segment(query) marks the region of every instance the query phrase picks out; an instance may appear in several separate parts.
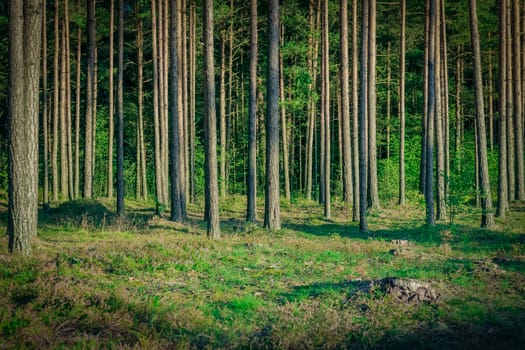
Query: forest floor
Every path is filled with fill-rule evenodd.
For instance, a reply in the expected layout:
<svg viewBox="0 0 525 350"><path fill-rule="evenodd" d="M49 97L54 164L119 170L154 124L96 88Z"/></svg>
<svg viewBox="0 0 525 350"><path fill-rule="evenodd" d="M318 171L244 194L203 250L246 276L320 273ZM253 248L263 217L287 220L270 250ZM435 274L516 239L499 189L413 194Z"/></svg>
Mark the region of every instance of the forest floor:
<svg viewBox="0 0 525 350"><path fill-rule="evenodd" d="M0 349L42 348L171 348L397 348L456 349L481 348L517 349L525 346L525 203L514 203L512 212L491 231L478 228L479 212L463 207L452 223L444 222L431 229L425 228L423 205L391 206L369 214L370 235L360 234L356 223L351 223L351 213L341 204L334 203L333 220L322 219L322 208L315 203L281 204L283 230L270 231L244 223L244 197L231 197L221 201L222 238L213 242L205 237L205 226L200 219L201 206L190 205L188 223L177 224L153 215L153 205L127 201L128 218L114 218L108 201L70 201L39 215L39 233L33 244L33 256L29 258L8 255L6 236L0 237ZM5 195L0 194L0 232L4 232L7 218ZM407 289L406 285L416 285L416 290ZM395 287L392 281L404 281Z"/></svg>

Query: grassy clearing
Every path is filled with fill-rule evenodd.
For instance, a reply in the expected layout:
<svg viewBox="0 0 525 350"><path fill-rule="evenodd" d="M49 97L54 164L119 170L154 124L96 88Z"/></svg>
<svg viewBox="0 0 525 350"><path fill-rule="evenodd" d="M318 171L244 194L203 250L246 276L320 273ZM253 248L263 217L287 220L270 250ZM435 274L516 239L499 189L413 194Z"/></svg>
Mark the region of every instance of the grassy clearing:
<svg viewBox="0 0 525 350"><path fill-rule="evenodd" d="M430 230L422 226L424 213L416 206L394 206L370 214L371 235L361 235L344 205L335 203L334 220L323 220L321 209L314 203L282 204L283 229L273 233L243 222L244 198L227 198L221 210L223 238L217 241L207 240L197 206L190 206L190 218L184 226L153 216L152 210L139 203L129 202L130 216L124 221L112 217L110 202L68 202L40 216L39 237L35 239L32 258L13 257L7 254L5 237L0 238L0 348L307 348L521 348L525 343L525 219L522 206L517 206L505 221L498 222L495 232L476 228L479 215L465 210L453 225L443 223ZM442 295L437 303L403 303L378 290L363 294L361 284L388 276L415 278L431 283ZM0 230L5 231L5 201L0 200ZM400 248L399 240L409 241Z"/></svg>

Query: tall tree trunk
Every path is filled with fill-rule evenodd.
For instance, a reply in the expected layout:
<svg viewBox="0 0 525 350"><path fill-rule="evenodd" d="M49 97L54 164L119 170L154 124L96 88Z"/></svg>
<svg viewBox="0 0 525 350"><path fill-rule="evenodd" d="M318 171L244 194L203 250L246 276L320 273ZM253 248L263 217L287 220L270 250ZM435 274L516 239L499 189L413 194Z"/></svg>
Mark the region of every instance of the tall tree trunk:
<svg viewBox="0 0 525 350"><path fill-rule="evenodd" d="M93 194L93 150L93 125L94 99L95 73L95 69L94 65L95 61L96 37L95 0L87 0L88 9L87 13L88 31L88 72L87 77L86 100L85 133L84 167L84 198L91 199Z"/></svg>
<svg viewBox="0 0 525 350"><path fill-rule="evenodd" d="M359 131L358 118L359 114L358 83L358 36L357 32L358 28L357 17L357 6L358 8L357 0L353 0L352 3L352 119L353 123L352 134L352 141L353 157L352 161L353 171L352 170L353 178L353 200L352 221L356 222L359 220L360 204L360 183L359 178L360 174L359 169L359 147L358 143L359 137Z"/></svg>
<svg viewBox="0 0 525 350"><path fill-rule="evenodd" d="M179 103L179 82L178 44L177 31L178 21L177 0L170 0L171 11L170 15L171 19L170 24L170 79L171 83L170 98L170 110L171 114L170 125L171 134L170 145L170 169L171 191L171 214L170 219L173 221L182 221L183 218L180 205L181 193L180 171L181 169L180 154Z"/></svg>
<svg viewBox="0 0 525 350"><path fill-rule="evenodd" d="M444 131L443 110L442 81L443 77L442 70L442 51L441 28L441 0L438 0L436 11L436 29L435 33L436 37L435 42L436 47L435 52L435 92L436 96L435 105L435 125L436 155L436 168L437 204L437 209L436 216L437 220L442 220L446 218L445 185L445 158Z"/></svg>
<svg viewBox="0 0 525 350"><path fill-rule="evenodd" d="M426 171L427 167L426 162L427 144L426 144L428 137L427 133L428 131L428 108L429 104L428 97L429 75L430 31L430 0L425 0L425 14L424 37L424 44L423 89L423 104L422 123L421 130L422 128L421 146L420 169L419 189L421 193L425 193L427 187L426 184Z"/></svg>
<svg viewBox="0 0 525 350"><path fill-rule="evenodd" d="M213 13L213 0L203 0L203 33L204 47L205 91L204 129L205 135L205 212L206 219L208 224L207 231L207 235L212 238L220 238L218 189L217 168L217 152L216 147L217 143L216 126L215 89L214 48L213 40L214 36Z"/></svg>
<svg viewBox="0 0 525 350"><path fill-rule="evenodd" d="M279 84L281 107L281 132L282 138L283 160L284 183L285 197L287 201L291 201L290 185L290 181L289 170L290 172L288 141L288 132L287 128L286 117L284 79L284 71L283 58L281 53L280 56L280 65Z"/></svg>
<svg viewBox="0 0 525 350"><path fill-rule="evenodd" d="M42 89L43 93L42 98L42 117L43 139L43 167L44 171L43 180L43 209L48 211L49 207L49 145L48 112L48 89L47 70L48 72L47 63L47 16L46 5L43 3L42 10L42 76Z"/></svg>
<svg viewBox="0 0 525 350"><path fill-rule="evenodd" d="M264 226L275 231L281 228L280 218L279 195L279 117L278 110L279 96L278 92L279 76L279 0L268 0L268 60L267 83L267 102L266 125L266 180L265 211Z"/></svg>
<svg viewBox="0 0 525 350"><path fill-rule="evenodd" d="M59 41L60 43L59 34L59 0L55 0L54 5L54 43L53 66L53 121L52 126L53 124L52 140L53 140L51 156L52 178L52 191L53 201L57 203L59 190L58 183L59 178L58 171L58 143L59 137L58 133L59 117L59 60L60 50Z"/></svg>
<svg viewBox="0 0 525 350"><path fill-rule="evenodd" d="M38 183L38 140L40 61L41 54L42 4L41 0L12 0L9 5L9 106L10 116L8 121L9 135L8 179L9 183L8 220L8 252L30 255L31 251L30 239L37 235Z"/></svg>
<svg viewBox="0 0 525 350"><path fill-rule="evenodd" d="M387 159L390 160L390 149L391 141L390 143L391 135L391 79L392 81L391 74L391 43L392 42L388 41L386 58L387 62L386 65L387 73L386 86L387 90L386 107L386 150Z"/></svg>
<svg viewBox="0 0 525 350"><path fill-rule="evenodd" d="M71 60L70 37L69 14L69 4L68 0L65 0L64 4L65 10L65 43L66 65L66 77L67 81L66 90L66 98L67 102L66 109L66 116L67 152L68 174L68 188L69 198L75 198L74 189L73 158L72 131L73 127L72 122L72 114L71 83Z"/></svg>
<svg viewBox="0 0 525 350"><path fill-rule="evenodd" d="M400 134L399 159L399 204L404 206L405 202L405 62L406 40L405 34L406 22L406 0L401 0L401 13L400 50L400 67L399 90L399 112Z"/></svg>
<svg viewBox="0 0 525 350"><path fill-rule="evenodd" d="M512 69L513 65L512 58L512 12L511 10L512 6L512 1L507 1L507 25L506 30L507 34L507 65L506 63L507 70L506 74L507 78L506 94L507 96L506 106L507 110L506 112L507 120L507 161L508 166L507 170L508 180L508 199L511 201L516 199L516 191L515 193L516 185L515 176L516 172L515 151L515 134L513 131L515 127L515 122L513 106L513 96L514 92L513 85L513 76Z"/></svg>
<svg viewBox="0 0 525 350"><path fill-rule="evenodd" d="M368 73L369 75L368 82L368 154L369 162L368 167L369 177L368 186L369 192L370 208L375 209L380 208L378 189L377 166L377 157L376 136L377 138L376 123L377 93L376 88L376 4L376 0L369 0L369 30L368 43L369 47L368 52Z"/></svg>
<svg viewBox="0 0 525 350"><path fill-rule="evenodd" d="M157 214L162 214L163 208L166 204L163 195L162 161L161 137L160 126L160 110L159 73L160 68L159 61L158 32L157 13L157 7L156 0L152 0L151 5L152 49L153 77L153 109L154 131L154 144L155 166L156 207Z"/></svg>
<svg viewBox="0 0 525 350"><path fill-rule="evenodd" d="M328 10L328 0L322 0L323 7L322 10L322 36L323 50L322 54L323 66L322 82L324 86L324 106L323 110L325 126L325 136L324 140L325 144L324 148L325 150L324 164L321 173L324 173L325 188L324 213L325 218L331 218L331 208L330 197L331 187L330 183L331 155L330 112L330 84L329 61L329 33Z"/></svg>
<svg viewBox="0 0 525 350"><path fill-rule="evenodd" d="M342 158L343 192L343 198L346 203L353 202L352 163L352 145L350 115L349 75L348 20L348 0L340 0L340 43L341 49L340 88L341 110Z"/></svg>
<svg viewBox="0 0 525 350"><path fill-rule="evenodd" d="M521 74L521 46L520 11L520 4L519 0L513 0L513 13L512 24L513 44L512 63L513 85L514 89L513 96L513 105L515 130L515 155L516 169L515 174L516 180L516 199L521 200L525 200L524 148L523 139L523 118Z"/></svg>
<svg viewBox="0 0 525 350"><path fill-rule="evenodd" d="M181 154L180 161L180 176L181 185L180 196L181 214L184 220L186 218L187 214L186 204L189 193L188 154L188 98L188 78L187 49L186 18L186 9L187 7L186 0L182 0L180 3L180 44L181 48L179 51L180 56L179 61L182 71L179 70L181 83L179 86L179 94L183 109L179 115L180 145Z"/></svg>
<svg viewBox="0 0 525 350"><path fill-rule="evenodd" d="M225 48L226 44L226 40L223 36L221 39L221 54L220 77L220 91L219 102L220 106L219 115L220 139L220 154L219 161L220 177L219 175L220 183L220 196L225 198L226 194L226 149L227 145L226 140L227 129L226 114L226 82L225 78L226 72L226 53Z"/></svg>
<svg viewBox="0 0 525 350"><path fill-rule="evenodd" d="M360 232L368 232L367 211L368 205L367 205L368 157L368 136L368 120L367 116L368 112L368 51L369 19L369 0L362 0L362 11L361 48L361 65L359 87L359 208Z"/></svg>
<svg viewBox="0 0 525 350"><path fill-rule="evenodd" d="M463 67L462 60L462 54L461 46L458 44L456 52L456 92L455 115L455 152L456 166L457 170L460 170L461 164L460 152L461 140L461 104L462 72Z"/></svg>
<svg viewBox="0 0 525 350"><path fill-rule="evenodd" d="M65 32L65 20L62 25L60 48L60 114L60 185L60 191L64 199L68 199L69 195L68 188L68 177L67 144L67 124L66 120L67 108L66 87L69 83L67 76L66 50L65 43L66 39Z"/></svg>
<svg viewBox="0 0 525 350"><path fill-rule="evenodd" d="M494 149L494 101L493 75L492 52L493 51L489 51L488 54L488 104L489 104L488 108L489 136L489 142L491 153ZM491 36L489 32L489 41L491 40Z"/></svg>
<svg viewBox="0 0 525 350"><path fill-rule="evenodd" d="M429 3L429 13L425 16L429 16L429 26L428 55L428 76L426 89L428 90L427 97L426 113L427 117L425 149L425 185L426 221L428 226L435 226L434 213L434 199L433 176L433 165L434 127L435 111L437 94L436 93L436 52L437 48L436 41L436 29L437 19L436 14L438 5L436 0L427 0Z"/></svg>
<svg viewBox="0 0 525 350"><path fill-rule="evenodd" d="M113 189L114 185L113 174L113 166L114 152L113 148L114 144L114 0L110 0L110 13L109 36L109 93L108 130L108 144L107 177L107 195L109 199L113 199Z"/></svg>
<svg viewBox="0 0 525 350"><path fill-rule="evenodd" d="M190 11L189 24L190 28L189 43L189 53L190 57L189 68L189 103L190 107L189 112L190 123L189 130L189 171L190 199L192 203L196 203L196 187L194 173L195 175L195 121L196 87L195 83L196 69L196 27L195 0L190 0Z"/></svg>
<svg viewBox="0 0 525 350"><path fill-rule="evenodd" d="M250 69L249 92L249 125L248 148L248 164L247 195L247 221L252 222L256 222L256 195L257 175L256 168L257 164L256 160L257 154L257 139L256 135L257 129L257 58L258 44L257 21L257 0L250 0Z"/></svg>
<svg viewBox="0 0 525 350"><path fill-rule="evenodd" d="M507 41L506 28L508 19L506 9L508 0L501 0L499 6L499 101L498 105L499 113L499 147L498 151L499 155L498 166L498 191L497 214L498 217L504 218L508 207L508 193L507 170L507 129L506 110L505 101L507 100L506 91L506 74L507 70L506 66L507 60Z"/></svg>
<svg viewBox="0 0 525 350"><path fill-rule="evenodd" d="M486 144L486 133L483 100L483 88L482 84L480 44L478 30L477 9L476 0L469 0L471 39L473 54L475 96L476 108L476 124L478 136L478 156L480 170L481 194L482 213L481 224L482 227L490 227L494 226L494 219L493 214L488 164Z"/></svg>
<svg viewBox="0 0 525 350"><path fill-rule="evenodd" d="M77 47L76 70L76 80L75 91L76 95L75 112L75 158L74 181L74 194L75 198L79 198L80 194L80 110L81 72L81 48L82 44L81 33L81 29L78 25L77 38Z"/></svg>
<svg viewBox="0 0 525 350"><path fill-rule="evenodd" d="M123 92L124 62L123 58L124 52L124 9L123 0L119 0L119 12L118 35L118 57L117 96L118 119L117 130L117 215L122 216L124 215L124 121L123 98Z"/></svg>
<svg viewBox="0 0 525 350"><path fill-rule="evenodd" d="M441 6L441 40L442 54L441 53L442 60L442 95L443 105L442 109L443 113L443 118L444 162L444 192L445 206L446 206L448 194L448 180L450 177L450 143L449 108L449 95L448 72L448 52L446 23L445 1L441 1Z"/></svg>
<svg viewBox="0 0 525 350"><path fill-rule="evenodd" d="M137 174L136 178L137 188L137 197L144 200L148 198L146 170L146 155L144 135L143 100L143 22L141 18L138 19L137 42L137 57L138 79L138 109L137 132Z"/></svg>

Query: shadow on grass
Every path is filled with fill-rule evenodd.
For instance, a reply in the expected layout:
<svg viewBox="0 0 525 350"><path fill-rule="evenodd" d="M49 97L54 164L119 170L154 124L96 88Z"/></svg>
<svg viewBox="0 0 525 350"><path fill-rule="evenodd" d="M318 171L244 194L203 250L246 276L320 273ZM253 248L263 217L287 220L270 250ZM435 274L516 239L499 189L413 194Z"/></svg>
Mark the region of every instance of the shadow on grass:
<svg viewBox="0 0 525 350"><path fill-rule="evenodd" d="M62 203L57 207L46 210L39 210L39 225L48 226L57 226L88 229L103 229L107 227L122 229L145 228L148 222L153 215L153 211L149 210L128 210L124 218L120 218L103 204L95 200L73 200Z"/></svg>
<svg viewBox="0 0 525 350"><path fill-rule="evenodd" d="M360 232L358 225L350 225L326 221L326 223L316 224L306 224L288 223L283 225L283 228L314 236L327 237L337 235L345 238L367 240L406 240L413 243L437 245L442 243L452 237L451 243L460 249L467 250L476 247L479 249L488 248L498 249L505 248L511 248L513 244L523 243L523 238L520 234L490 230L454 224L439 224L434 227L430 228L424 225L418 226L408 223L406 228L400 227L388 230L372 230L367 233Z"/></svg>
<svg viewBox="0 0 525 350"><path fill-rule="evenodd" d="M310 298L315 298L323 295L327 293L337 293L346 292L347 299L360 293L368 293L371 291L372 287L376 281L368 280L348 280L350 281L336 282L320 282L307 285L296 286L289 292L282 294L279 299L282 303L295 302Z"/></svg>

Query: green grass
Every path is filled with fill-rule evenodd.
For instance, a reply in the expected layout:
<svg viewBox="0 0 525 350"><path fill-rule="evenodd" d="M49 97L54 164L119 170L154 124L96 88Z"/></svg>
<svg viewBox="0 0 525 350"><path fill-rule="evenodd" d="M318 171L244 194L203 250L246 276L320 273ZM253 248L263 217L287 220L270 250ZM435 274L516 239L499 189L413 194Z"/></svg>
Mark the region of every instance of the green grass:
<svg viewBox="0 0 525 350"><path fill-rule="evenodd" d="M282 207L283 230L267 231L258 226L243 224L243 197L230 197L222 203L222 239L214 241L207 239L198 206L190 205L190 218L186 224L177 224L153 216L153 209L136 202L128 202L128 217L124 220L112 216L113 203L90 201L67 202L40 215L38 238L33 241L33 256L29 258L8 255L6 237L0 238L0 348L12 349L25 348L81 349L100 348L398 348L522 348L525 343L525 219L520 206L492 231L477 229L478 213L464 209L454 224L440 223L432 230L423 226L424 210L415 206L393 206L370 214L370 235L361 234L348 209L340 203L334 203L333 220L324 220L319 205L299 200ZM367 293L362 291L363 284L389 276L415 278L431 283L442 295L436 303L404 304L377 290ZM392 240L408 240L410 244L395 256L389 252L400 247ZM0 230L5 231L5 201L0 203Z"/></svg>

